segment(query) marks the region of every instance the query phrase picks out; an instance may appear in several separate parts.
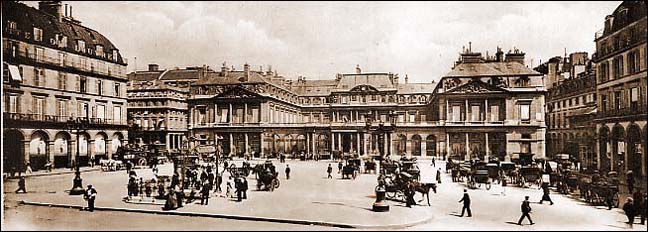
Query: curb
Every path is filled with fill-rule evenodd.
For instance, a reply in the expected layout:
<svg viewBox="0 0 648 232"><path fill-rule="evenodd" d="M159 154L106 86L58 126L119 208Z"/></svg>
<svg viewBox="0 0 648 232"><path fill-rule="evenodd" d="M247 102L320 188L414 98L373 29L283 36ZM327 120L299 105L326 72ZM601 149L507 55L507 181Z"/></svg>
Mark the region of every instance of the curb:
<svg viewBox="0 0 648 232"><path fill-rule="evenodd" d="M401 224L379 225L369 225L353 224L306 220L292 219L277 218L253 216L218 214L193 212L165 211L158 210L138 209L111 207L97 207L96 205L95 210L114 211L155 214L185 216L220 218L237 220L260 221L279 223L305 225L311 225L351 229L400 229L418 225L431 221L434 217L428 212L428 217L422 220L410 223ZM84 206L78 205L61 204L37 202L30 202L22 200L18 202L20 204L36 206L41 206L78 209L84 209Z"/></svg>
<svg viewBox="0 0 648 232"><path fill-rule="evenodd" d="M21 175L24 176L26 178L37 177L48 176L52 176L69 174L73 174L76 172L74 171L67 171L63 172L56 172L31 174L27 175ZM90 168L92 169L80 170L80 173L94 172L102 170L99 168ZM9 177L6 179L19 179L19 176L15 176L13 177Z"/></svg>

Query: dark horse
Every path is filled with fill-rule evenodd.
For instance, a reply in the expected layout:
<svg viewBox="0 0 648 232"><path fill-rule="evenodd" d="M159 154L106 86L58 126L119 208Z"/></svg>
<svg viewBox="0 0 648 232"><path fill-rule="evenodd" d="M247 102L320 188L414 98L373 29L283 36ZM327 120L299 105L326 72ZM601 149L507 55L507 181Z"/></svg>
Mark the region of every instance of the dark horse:
<svg viewBox="0 0 648 232"><path fill-rule="evenodd" d="M414 182L414 185L415 191L420 193L426 198L422 198L419 202L421 202L425 199L427 199L428 206L431 206L429 198L429 192L431 188L436 195L437 191L437 187L436 183L428 183Z"/></svg>

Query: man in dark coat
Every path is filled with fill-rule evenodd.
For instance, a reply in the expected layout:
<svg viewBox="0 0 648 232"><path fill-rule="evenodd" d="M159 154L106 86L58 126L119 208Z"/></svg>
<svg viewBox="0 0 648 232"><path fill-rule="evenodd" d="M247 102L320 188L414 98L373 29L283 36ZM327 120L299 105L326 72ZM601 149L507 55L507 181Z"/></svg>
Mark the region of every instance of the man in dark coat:
<svg viewBox="0 0 648 232"><path fill-rule="evenodd" d="M406 206L411 208L411 205L416 205L416 203L414 199L414 195L415 193L413 183L412 184L411 182L406 185L406 192L405 190L406 196Z"/></svg>
<svg viewBox="0 0 648 232"><path fill-rule="evenodd" d="M532 220L529 214L530 213L532 209L531 209L529 200L529 196L525 196L525 200L523 201L521 205L521 209L522 215L518 221L517 225L521 225L522 222L525 217L528 219L531 225L535 224Z"/></svg>
<svg viewBox="0 0 648 232"><path fill-rule="evenodd" d="M25 185L25 177L23 176L21 176L18 182L18 186L19 186L17 190L14 192L18 193L19 191L23 191L23 193L27 193Z"/></svg>
<svg viewBox="0 0 648 232"><path fill-rule="evenodd" d="M550 194L549 185L548 183L543 183L541 187L543 191L543 195L541 200L540 200L539 204L542 204L544 200L545 201L549 201L550 203L550 205L552 205L554 204L549 195Z"/></svg>
<svg viewBox="0 0 648 232"><path fill-rule="evenodd" d="M623 206L623 210L628 219L627 225L628 223L631 228L632 228L634 223L634 219L636 215L635 206L631 197L628 197L626 202Z"/></svg>
<svg viewBox="0 0 648 232"><path fill-rule="evenodd" d="M242 189L243 195L243 199L247 199L247 192L249 185L248 187L248 182L246 178L242 176L241 177Z"/></svg>
<svg viewBox="0 0 648 232"><path fill-rule="evenodd" d="M338 166L338 174L341 173L342 167L343 169L343 165L342 161L339 161Z"/></svg>
<svg viewBox="0 0 648 232"><path fill-rule="evenodd" d="M211 186L210 185L208 182L205 182L201 189L201 205L208 205L209 195Z"/></svg>
<svg viewBox="0 0 648 232"><path fill-rule="evenodd" d="M234 178L236 193L237 197L237 201L240 202L242 201L242 185L241 178L237 177L235 178Z"/></svg>
<svg viewBox="0 0 648 232"><path fill-rule="evenodd" d="M436 179L439 184L441 184L441 168L439 168L436 173Z"/></svg>
<svg viewBox="0 0 648 232"><path fill-rule="evenodd" d="M290 173L291 169L290 169L289 165L286 165L285 173L286 175L286 179L290 179Z"/></svg>
<svg viewBox="0 0 648 232"><path fill-rule="evenodd" d="M464 212L467 211L468 213L468 217L472 217L471 209L470 208L471 200L468 193L467 194L467 189L464 189L464 193L463 198L458 202L463 202L463 206L461 216L459 217L463 217L464 216Z"/></svg>
<svg viewBox="0 0 648 232"><path fill-rule="evenodd" d="M94 189L92 185L87 185L87 188L84 193L84 198L88 203L88 211L93 212L94 210L95 198L96 200L97 193L96 189Z"/></svg>
<svg viewBox="0 0 648 232"><path fill-rule="evenodd" d="M327 172L328 174L327 178L330 179L332 179L332 174L331 176L332 171L332 167L330 163L327 168Z"/></svg>

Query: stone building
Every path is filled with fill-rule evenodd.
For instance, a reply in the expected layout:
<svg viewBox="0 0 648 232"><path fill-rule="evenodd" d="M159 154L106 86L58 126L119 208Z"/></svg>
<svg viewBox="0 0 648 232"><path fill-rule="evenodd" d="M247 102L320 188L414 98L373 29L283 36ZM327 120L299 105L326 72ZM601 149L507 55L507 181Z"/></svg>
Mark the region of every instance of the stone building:
<svg viewBox="0 0 648 232"><path fill-rule="evenodd" d="M554 57L534 69L544 74L548 93L546 98L547 154L550 159L557 154L568 154L580 163L582 167L587 169L596 168L595 134L596 130L594 119L596 112L596 75L586 52L571 53L568 57Z"/></svg>
<svg viewBox="0 0 648 232"><path fill-rule="evenodd" d="M633 170L636 176L642 179L641 183L645 186L646 169L647 125L648 107L647 94L648 90L647 69L647 15L648 10L645 1L624 1L612 13L605 18L604 29L595 34L596 51L592 59L597 71L597 98L598 110L596 118L598 167L604 171L614 170L624 174L628 170Z"/></svg>
<svg viewBox="0 0 648 232"><path fill-rule="evenodd" d="M52 161L55 167L69 167L78 152L80 156L79 164L87 165L90 157L94 156L96 160L110 157L127 137L126 110L126 60L122 58L117 47L107 38L95 30L84 26L72 16L72 6L63 8L61 1L41 1L38 10L16 1L2 2L3 86L3 168L6 172L14 168L23 169L26 163L30 163L34 170L42 169L48 161ZM74 122L86 122L86 130L78 134L68 126Z"/></svg>
<svg viewBox="0 0 648 232"><path fill-rule="evenodd" d="M378 72L363 72L358 65L355 73L336 74L335 79L311 80L301 76L294 81L278 75L270 69L266 72L251 70L247 64L239 71L232 70L224 64L219 72L209 72L191 85L188 102L189 112L189 131L196 144L218 144L225 153L236 155L247 154L260 157L278 153L300 153L328 155L353 154L357 155L404 154L415 156L449 156L460 159L497 157L501 159L515 159L521 154L544 157L544 88L541 75L524 65L524 53L517 51L507 53L506 59L500 50L497 57L483 59L480 53L465 52L450 73L441 79L444 86L436 83L409 83L407 74L401 82L398 74Z"/></svg>

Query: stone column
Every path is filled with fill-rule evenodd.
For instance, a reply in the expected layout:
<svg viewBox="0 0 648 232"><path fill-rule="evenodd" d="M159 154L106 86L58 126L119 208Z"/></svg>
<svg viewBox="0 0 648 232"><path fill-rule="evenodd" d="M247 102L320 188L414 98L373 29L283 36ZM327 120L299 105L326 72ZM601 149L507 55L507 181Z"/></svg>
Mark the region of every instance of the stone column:
<svg viewBox="0 0 648 232"><path fill-rule="evenodd" d="M306 133L306 152L307 154L310 153L310 134L308 133Z"/></svg>
<svg viewBox="0 0 648 232"><path fill-rule="evenodd" d="M214 111L213 118L214 116L213 121L215 123L219 123L218 117L219 119L218 108L218 104L216 103L214 103Z"/></svg>
<svg viewBox="0 0 648 232"><path fill-rule="evenodd" d="M466 132L465 135L465 142L466 140L465 151L466 151L465 160L469 160L470 158L470 154L469 137L469 133Z"/></svg>
<svg viewBox="0 0 648 232"><path fill-rule="evenodd" d="M264 137L265 137L265 133L263 132L261 132L260 135L260 145L261 143L260 150L260 157L265 158L265 153L266 145Z"/></svg>
<svg viewBox="0 0 648 232"><path fill-rule="evenodd" d="M357 149L356 152L359 156L361 155L360 151L361 153L360 146L360 134L358 131L356 134L356 145Z"/></svg>
<svg viewBox="0 0 648 232"><path fill-rule="evenodd" d="M167 133L165 136L165 147L168 151L171 147L171 135Z"/></svg>
<svg viewBox="0 0 648 232"><path fill-rule="evenodd" d="M246 156L248 153L249 155L249 144L248 133L244 133L245 139L245 148L244 148Z"/></svg>
<svg viewBox="0 0 648 232"><path fill-rule="evenodd" d="M422 157L426 157L427 155L427 136L422 136L421 141L421 155Z"/></svg>
<svg viewBox="0 0 648 232"><path fill-rule="evenodd" d="M330 139L331 151L331 153L334 149L335 151L335 133L331 132L331 137L328 139Z"/></svg>
<svg viewBox="0 0 648 232"><path fill-rule="evenodd" d="M244 105L243 123L247 123L248 111L248 105L246 102ZM247 134L246 135L247 137Z"/></svg>
<svg viewBox="0 0 648 232"><path fill-rule="evenodd" d="M485 142L486 150L485 161L488 161L489 159L490 154L489 139L489 135L486 131L485 136Z"/></svg>
<svg viewBox="0 0 648 232"><path fill-rule="evenodd" d="M384 133L384 139L383 154L387 154L389 150L389 145L390 143L388 133Z"/></svg>
<svg viewBox="0 0 648 232"><path fill-rule="evenodd" d="M228 122L230 124L232 124L233 120L232 115L233 115L232 110L233 108L231 103L229 104L228 119L229 119Z"/></svg>
<svg viewBox="0 0 648 232"><path fill-rule="evenodd" d="M233 141L233 137L232 133L229 133L229 137L230 149L229 154L231 155L233 154L232 150L233 152L233 146L234 148ZM230 105L231 107L231 104Z"/></svg>
<svg viewBox="0 0 648 232"><path fill-rule="evenodd" d="M312 150L311 150L313 154L317 153L316 145L315 141L316 139L316 135L317 134L313 133L311 135L312 139L311 137L311 144Z"/></svg>
<svg viewBox="0 0 648 232"><path fill-rule="evenodd" d="M48 160L52 162L52 163L54 162L55 150L55 141L49 141L47 145L48 148L46 149L49 154L48 155Z"/></svg>
<svg viewBox="0 0 648 232"><path fill-rule="evenodd" d="M367 133L363 133L363 155L367 154L371 153L367 151L368 135Z"/></svg>
<svg viewBox="0 0 648 232"><path fill-rule="evenodd" d="M338 151L341 151L342 150L341 146L342 142L341 138L342 140L342 133L338 133L338 137L337 135L338 141L337 145Z"/></svg>
<svg viewBox="0 0 648 232"><path fill-rule="evenodd" d="M446 158L448 158L452 155L453 155L455 154L451 154L450 143L450 138L449 133L446 132L445 135L446 133L446 141L445 145L446 144L445 148Z"/></svg>

